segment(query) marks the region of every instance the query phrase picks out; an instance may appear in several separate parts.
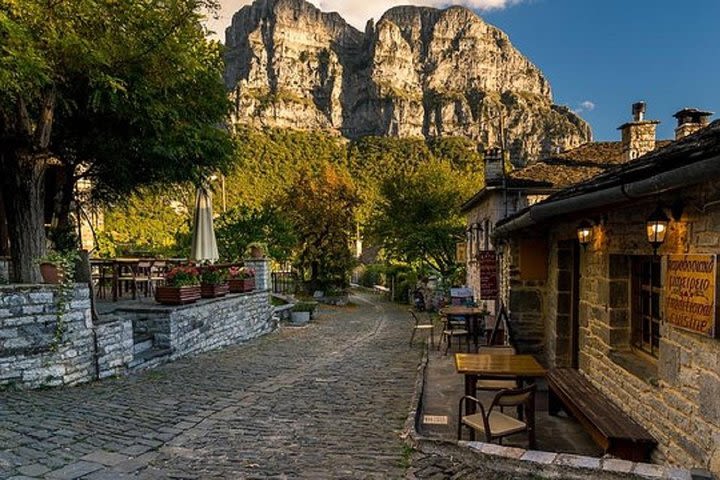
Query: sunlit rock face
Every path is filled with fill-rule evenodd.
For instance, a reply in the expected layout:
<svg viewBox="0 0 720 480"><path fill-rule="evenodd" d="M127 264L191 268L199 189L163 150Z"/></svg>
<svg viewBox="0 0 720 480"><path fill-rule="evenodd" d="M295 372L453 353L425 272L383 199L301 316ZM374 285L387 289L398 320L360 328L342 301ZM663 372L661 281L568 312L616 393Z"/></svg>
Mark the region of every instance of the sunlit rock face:
<svg viewBox="0 0 720 480"><path fill-rule="evenodd" d="M535 160L544 152L574 147L591 139L590 129L582 119L566 108L553 105L550 85L537 67L513 47L506 33L486 23L472 11L458 6L442 10L420 7L399 7L391 9L375 24L370 21L364 33L355 29L335 13L325 13L303 0L259 0L236 13L226 33L226 82L235 106L234 122L242 124L303 129L328 129L350 138L368 135L435 137L440 136L467 136L487 147L499 146L503 134L517 164Z"/></svg>

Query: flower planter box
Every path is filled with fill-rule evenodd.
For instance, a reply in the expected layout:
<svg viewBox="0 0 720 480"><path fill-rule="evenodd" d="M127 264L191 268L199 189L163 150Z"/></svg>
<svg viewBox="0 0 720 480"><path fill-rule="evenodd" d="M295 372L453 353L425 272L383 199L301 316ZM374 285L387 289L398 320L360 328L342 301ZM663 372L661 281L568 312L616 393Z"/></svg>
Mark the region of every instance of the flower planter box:
<svg viewBox="0 0 720 480"><path fill-rule="evenodd" d="M229 285L227 283L223 284L201 284L201 298L214 298L223 297L229 293L230 289Z"/></svg>
<svg viewBox="0 0 720 480"><path fill-rule="evenodd" d="M253 291L255 288L255 278L247 278L245 279L230 279L229 283L230 293L244 293Z"/></svg>
<svg viewBox="0 0 720 480"><path fill-rule="evenodd" d="M166 286L157 286L156 291L155 298L157 302L166 305L181 305L194 303L201 298L201 286L170 287Z"/></svg>

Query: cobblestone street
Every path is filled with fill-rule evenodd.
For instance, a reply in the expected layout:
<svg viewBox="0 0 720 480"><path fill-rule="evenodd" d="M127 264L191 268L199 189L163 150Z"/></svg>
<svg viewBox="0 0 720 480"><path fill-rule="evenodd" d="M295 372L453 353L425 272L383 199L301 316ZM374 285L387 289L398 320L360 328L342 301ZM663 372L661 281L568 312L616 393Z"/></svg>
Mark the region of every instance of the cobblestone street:
<svg viewBox="0 0 720 480"><path fill-rule="evenodd" d="M411 326L405 310L365 294L352 297L353 306L323 308L308 328L285 328L249 343L184 360L138 375L72 388L38 391L0 391L0 478L107 479L143 478L147 479L280 478L402 478L410 456L398 435L409 412L421 349L406 346Z"/></svg>

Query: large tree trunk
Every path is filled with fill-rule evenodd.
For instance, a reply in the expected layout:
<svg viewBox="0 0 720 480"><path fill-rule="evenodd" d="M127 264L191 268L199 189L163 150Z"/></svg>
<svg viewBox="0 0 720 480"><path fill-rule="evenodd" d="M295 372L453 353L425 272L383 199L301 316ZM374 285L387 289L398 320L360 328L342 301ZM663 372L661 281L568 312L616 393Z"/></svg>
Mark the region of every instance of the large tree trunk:
<svg viewBox="0 0 720 480"><path fill-rule="evenodd" d="M11 242L11 257L13 265L13 281L20 283L39 283L41 279L37 260L46 254L46 238L44 226L45 221L44 208L44 177L46 165L46 158L30 154L17 154L3 162L5 170L2 174L2 193L6 211Z"/></svg>
<svg viewBox="0 0 720 480"><path fill-rule="evenodd" d="M9 233L7 227L7 216L5 212L3 197L4 196L0 195L0 256L9 256Z"/></svg>

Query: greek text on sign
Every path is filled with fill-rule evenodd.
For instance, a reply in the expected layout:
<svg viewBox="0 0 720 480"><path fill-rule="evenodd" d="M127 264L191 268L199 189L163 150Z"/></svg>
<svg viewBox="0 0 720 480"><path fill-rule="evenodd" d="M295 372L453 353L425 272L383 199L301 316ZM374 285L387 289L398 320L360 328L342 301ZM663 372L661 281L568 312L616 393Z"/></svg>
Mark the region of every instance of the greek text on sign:
<svg viewBox="0 0 720 480"><path fill-rule="evenodd" d="M495 300L498 294L498 269L496 251L482 251L478 253L478 258L480 269L480 278L481 300Z"/></svg>
<svg viewBox="0 0 720 480"><path fill-rule="evenodd" d="M665 310L666 320L675 326L711 337L715 337L716 311L716 292L717 266L716 255L689 255L685 256L668 256L665 289Z"/></svg>

